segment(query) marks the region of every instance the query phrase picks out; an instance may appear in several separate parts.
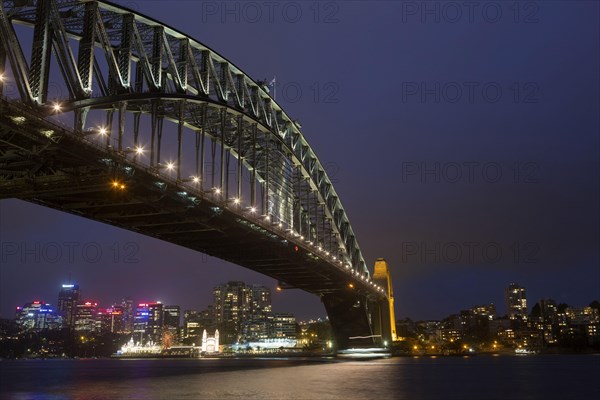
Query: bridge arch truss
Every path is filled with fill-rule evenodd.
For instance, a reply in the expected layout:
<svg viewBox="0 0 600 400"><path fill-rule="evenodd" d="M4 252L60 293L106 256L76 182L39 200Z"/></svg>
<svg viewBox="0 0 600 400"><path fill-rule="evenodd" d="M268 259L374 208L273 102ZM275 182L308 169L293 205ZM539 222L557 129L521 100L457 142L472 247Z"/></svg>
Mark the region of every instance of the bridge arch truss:
<svg viewBox="0 0 600 400"><path fill-rule="evenodd" d="M43 0L3 0L0 4L0 74L0 93L6 101L17 101L19 105L40 113L57 126L66 126L68 132L106 151L106 163L112 165L115 182L126 181L134 166L142 166L157 176L157 183L172 182L189 201L213 201L216 207L234 208L250 222L259 220L269 231L299 245L313 249L315 254L369 284L370 275L344 208L324 167L303 135L299 123L291 119L269 94L265 83L255 81L225 58L203 44L168 26L126 8L102 1ZM23 171L6 166L2 173L3 183L23 180ZM174 158L164 157L170 151ZM60 138L47 136L50 141Z"/></svg>

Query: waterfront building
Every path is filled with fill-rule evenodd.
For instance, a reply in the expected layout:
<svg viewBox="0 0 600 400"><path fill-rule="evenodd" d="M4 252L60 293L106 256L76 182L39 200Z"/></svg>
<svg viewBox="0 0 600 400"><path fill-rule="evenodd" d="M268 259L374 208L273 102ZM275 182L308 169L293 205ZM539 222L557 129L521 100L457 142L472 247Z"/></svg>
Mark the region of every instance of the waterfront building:
<svg viewBox="0 0 600 400"><path fill-rule="evenodd" d="M296 339L296 323L294 315L290 313L274 313L273 316L273 329L271 337L273 338L286 339Z"/></svg>
<svg viewBox="0 0 600 400"><path fill-rule="evenodd" d="M219 353L219 329L215 330L215 336L209 337L206 330L207 329L203 330L201 347L201 351L207 353Z"/></svg>

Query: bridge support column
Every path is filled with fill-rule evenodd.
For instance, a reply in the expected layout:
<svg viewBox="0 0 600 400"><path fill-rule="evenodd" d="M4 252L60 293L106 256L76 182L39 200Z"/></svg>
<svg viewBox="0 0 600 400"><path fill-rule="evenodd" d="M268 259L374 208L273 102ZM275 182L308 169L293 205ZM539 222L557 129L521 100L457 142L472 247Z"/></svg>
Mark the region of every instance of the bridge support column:
<svg viewBox="0 0 600 400"><path fill-rule="evenodd" d="M357 294L353 292L347 293L335 293L323 295L322 300L325 306L331 325L337 351L352 348L359 348L380 346L380 342L379 338L374 337L370 324L368 305L368 301L366 297Z"/></svg>
<svg viewBox="0 0 600 400"><path fill-rule="evenodd" d="M382 258L376 260L373 277L373 281L387 290L387 297L382 297L369 296L358 293L354 287L349 285L348 289L324 295L322 297L332 328L337 350L344 350L354 348L383 347L390 347L396 339L396 334L393 293L388 263Z"/></svg>
<svg viewBox="0 0 600 400"><path fill-rule="evenodd" d="M374 331L381 335L383 341L390 345L396 340L396 330L393 293L392 284L389 268L386 260L382 258L378 258L375 263L373 278L374 282L385 289L387 293L388 297L375 302L372 307L373 311L372 320Z"/></svg>

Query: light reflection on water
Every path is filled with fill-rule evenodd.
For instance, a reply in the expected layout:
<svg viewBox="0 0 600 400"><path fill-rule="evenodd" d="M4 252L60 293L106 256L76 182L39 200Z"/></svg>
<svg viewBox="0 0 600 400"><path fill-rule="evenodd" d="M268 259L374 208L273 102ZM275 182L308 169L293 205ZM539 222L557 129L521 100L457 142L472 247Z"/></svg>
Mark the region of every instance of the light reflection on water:
<svg viewBox="0 0 600 400"><path fill-rule="evenodd" d="M459 357L416 358L397 358L367 361L309 360L230 360L52 360L0 361L3 399L91 399L288 399L532 399L572 399L597 398L600 392L597 384L593 384L600 372L600 356L564 356L498 357L478 356L464 359ZM582 384L572 385L575 380Z"/></svg>

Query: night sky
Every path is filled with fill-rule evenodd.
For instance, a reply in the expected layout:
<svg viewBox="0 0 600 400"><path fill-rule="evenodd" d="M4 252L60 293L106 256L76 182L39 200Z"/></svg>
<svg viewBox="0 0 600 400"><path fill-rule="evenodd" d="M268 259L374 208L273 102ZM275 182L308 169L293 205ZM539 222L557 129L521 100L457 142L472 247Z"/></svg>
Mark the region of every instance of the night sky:
<svg viewBox="0 0 600 400"><path fill-rule="evenodd" d="M580 307L600 297L599 231L600 9L598 1L475 2L472 9L459 3L366 1L273 3L273 9L263 3L179 1L122 2L129 7L181 30L219 52L256 80L277 78L277 100L291 116L301 122L304 134L327 169L346 210L370 269L377 257L386 257L392 269L397 318L436 319L477 304L494 302L504 314L503 290L511 281L526 286L529 304L546 297ZM17 200L1 200L0 205L2 255L0 316L12 319L15 306L37 299L56 304L58 289L70 277L80 284L84 297L106 306L128 295L136 301L160 300L187 309L203 309L211 302L211 287L231 279L276 286L273 280L243 268L161 241ZM326 315L318 297L294 290L273 294L274 310L294 312L300 319Z"/></svg>

